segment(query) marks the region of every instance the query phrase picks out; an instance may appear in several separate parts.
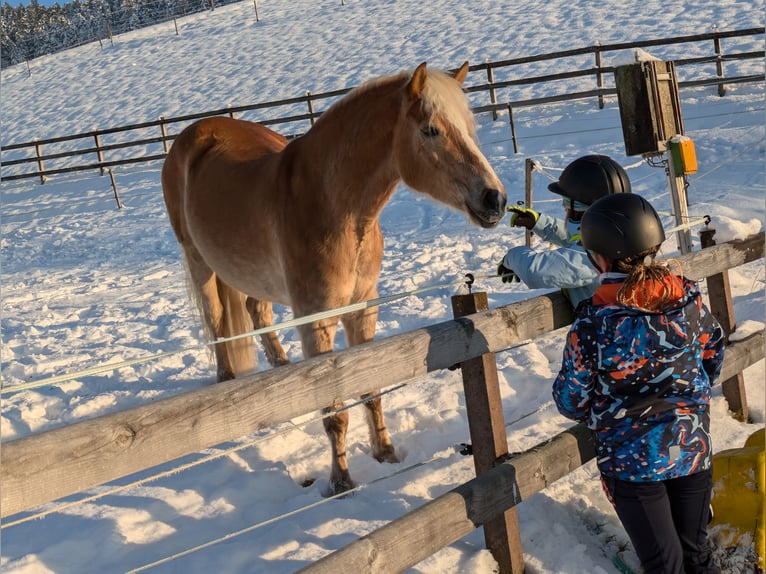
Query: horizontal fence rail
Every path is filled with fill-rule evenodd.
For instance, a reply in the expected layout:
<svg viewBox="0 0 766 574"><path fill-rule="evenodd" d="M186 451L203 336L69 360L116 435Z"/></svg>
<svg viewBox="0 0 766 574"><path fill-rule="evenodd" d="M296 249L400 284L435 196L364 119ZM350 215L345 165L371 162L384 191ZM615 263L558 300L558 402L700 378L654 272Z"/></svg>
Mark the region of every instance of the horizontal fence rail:
<svg viewBox="0 0 766 574"><path fill-rule="evenodd" d="M572 323L572 309L560 291L422 328L192 391L133 408L2 443L3 463L0 467L0 517L6 517L40 505L200 451L316 411L342 397L359 396L380 388L390 387L492 352L498 351ZM725 243L677 257L687 277L698 280L764 257L764 232L744 239ZM762 341L744 354L749 364L765 357ZM383 367L379 357L388 357Z"/></svg>
<svg viewBox="0 0 766 574"><path fill-rule="evenodd" d="M468 94L488 94L476 97L490 103L471 102L474 114L491 113L497 118L497 113L514 108L589 98L598 98L599 106L603 107L604 97L614 95L613 78L614 67L602 65L604 54L628 49L681 46L712 41L712 49L703 56L671 58L677 68L695 69L695 77L679 78L680 89L717 85L719 95L724 95L726 85L763 82L764 74L739 71L726 77L724 63L740 63L764 58L764 50L723 52L721 39L748 38L764 34L764 27L741 30L720 31L690 36L601 45L472 65L469 70L475 73L484 72L488 81L464 88ZM273 101L231 107L117 127L2 146L2 182L38 177L43 184L48 176L98 169L103 174L110 167L163 160L177 133L190 123L205 117L248 113L248 118L268 126L282 126L289 137L294 137L307 130L321 114L316 105L326 105L351 90L348 88ZM580 62L570 64L577 69L551 74L505 78L521 66L541 62L583 58L594 57L595 67ZM564 93L556 90L556 82L577 77L594 78L593 89ZM525 98L510 90L533 85L554 93ZM124 137L123 141L104 143L104 139ZM607 78L612 86L605 86Z"/></svg>

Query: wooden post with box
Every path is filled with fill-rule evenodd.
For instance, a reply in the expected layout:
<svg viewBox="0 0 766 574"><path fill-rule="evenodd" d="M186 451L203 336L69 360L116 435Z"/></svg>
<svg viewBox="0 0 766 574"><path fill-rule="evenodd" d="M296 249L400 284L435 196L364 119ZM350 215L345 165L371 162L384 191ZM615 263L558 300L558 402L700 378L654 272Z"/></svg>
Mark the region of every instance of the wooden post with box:
<svg viewBox="0 0 766 574"><path fill-rule="evenodd" d="M660 156L668 152L670 159L664 160L676 224L682 226L687 223L688 217L685 174L696 172L696 160L691 139L684 137L684 146L673 145L673 141L683 135L683 124L674 63L651 59L615 67L615 77L626 155ZM676 232L679 250L683 254L691 251L691 235L688 227L683 227Z"/></svg>

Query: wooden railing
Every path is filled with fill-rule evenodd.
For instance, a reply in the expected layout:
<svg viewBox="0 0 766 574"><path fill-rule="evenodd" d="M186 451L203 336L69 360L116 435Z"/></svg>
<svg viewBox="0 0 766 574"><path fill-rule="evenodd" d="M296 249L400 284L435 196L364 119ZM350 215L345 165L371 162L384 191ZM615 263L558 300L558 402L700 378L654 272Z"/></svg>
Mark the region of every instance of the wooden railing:
<svg viewBox="0 0 766 574"><path fill-rule="evenodd" d="M723 52L721 39L747 38L764 34L764 27L741 30L719 31L697 35L624 43L608 44L473 65L468 70L485 75L487 81L466 87L468 94L487 94L479 98L472 98L474 114L491 113L496 118L500 112L508 111L511 116L514 108L595 97L602 108L605 97L616 93L613 83L614 67L602 65L604 54L628 49L681 47L685 53L691 44L708 42L712 48L706 56L680 57L673 53L662 54L664 60L673 60L677 69L686 67L695 72L678 82L681 89L712 85L717 86L719 95L724 95L726 85L764 81L764 73L743 73L739 70L726 77L725 63L739 63L764 57L764 50ZM2 145L2 182L38 177L42 184L49 176L87 170L99 170L102 174L111 167L163 160L175 136L192 121L205 117L223 115L239 115L269 126L279 126L279 131L293 137L307 130L321 113L316 109L319 105L324 109L352 88L348 88L317 94L308 93L293 98L225 108L117 127L89 131L83 133ZM544 61L556 62L556 70L568 67L568 71L530 77L523 73L525 65ZM579 77L592 80L593 89L573 92L557 90L558 81ZM516 89L535 84L541 93L532 98L520 99ZM582 56L593 57L594 65L583 67Z"/></svg>

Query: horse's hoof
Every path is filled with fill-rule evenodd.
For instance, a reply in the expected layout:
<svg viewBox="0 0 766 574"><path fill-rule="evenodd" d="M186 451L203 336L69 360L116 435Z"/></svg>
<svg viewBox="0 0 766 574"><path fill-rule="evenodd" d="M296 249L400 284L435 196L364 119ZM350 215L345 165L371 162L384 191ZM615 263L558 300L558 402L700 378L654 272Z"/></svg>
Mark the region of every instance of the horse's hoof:
<svg viewBox="0 0 766 574"><path fill-rule="evenodd" d="M396 454L393 445L389 445L383 448L378 451L373 455L375 459L379 462L395 463L399 463L401 461Z"/></svg>
<svg viewBox="0 0 766 574"><path fill-rule="evenodd" d="M330 479L327 490L323 493L325 497L337 496L347 492L353 490L356 486L349 476L341 479Z"/></svg>
<svg viewBox="0 0 766 574"><path fill-rule="evenodd" d="M223 368L217 370L217 381L218 383L227 381L235 378L235 374L231 371L227 369Z"/></svg>

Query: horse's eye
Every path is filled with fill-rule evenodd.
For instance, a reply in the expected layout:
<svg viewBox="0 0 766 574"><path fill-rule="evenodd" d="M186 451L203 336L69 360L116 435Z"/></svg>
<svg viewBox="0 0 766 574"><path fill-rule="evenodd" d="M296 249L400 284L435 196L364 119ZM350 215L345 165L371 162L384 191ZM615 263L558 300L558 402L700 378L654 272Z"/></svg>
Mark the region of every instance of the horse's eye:
<svg viewBox="0 0 766 574"><path fill-rule="evenodd" d="M421 133L425 136L430 138L432 137L436 137L440 135L439 129L432 125L428 125L421 129Z"/></svg>

